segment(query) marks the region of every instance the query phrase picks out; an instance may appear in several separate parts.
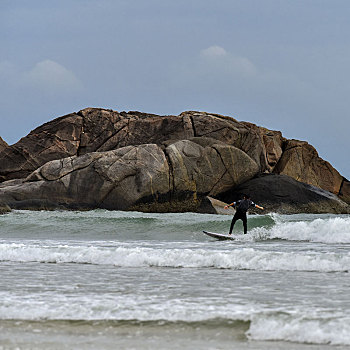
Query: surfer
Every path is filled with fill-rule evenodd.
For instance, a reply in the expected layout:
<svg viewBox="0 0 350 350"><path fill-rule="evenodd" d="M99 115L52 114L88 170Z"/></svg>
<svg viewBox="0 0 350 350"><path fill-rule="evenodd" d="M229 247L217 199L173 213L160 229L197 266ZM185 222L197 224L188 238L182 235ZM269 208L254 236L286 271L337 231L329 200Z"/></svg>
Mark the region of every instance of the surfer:
<svg viewBox="0 0 350 350"><path fill-rule="evenodd" d="M237 220L239 220L239 219L243 221L244 230L244 234L247 234L247 212L251 207L255 207L259 209L263 210L264 208L256 204L251 200L249 195L244 195L242 200L237 201L225 206L224 208L227 209L231 206L233 206L236 210L236 212L232 220L230 228L229 235L233 234L232 233L233 228Z"/></svg>

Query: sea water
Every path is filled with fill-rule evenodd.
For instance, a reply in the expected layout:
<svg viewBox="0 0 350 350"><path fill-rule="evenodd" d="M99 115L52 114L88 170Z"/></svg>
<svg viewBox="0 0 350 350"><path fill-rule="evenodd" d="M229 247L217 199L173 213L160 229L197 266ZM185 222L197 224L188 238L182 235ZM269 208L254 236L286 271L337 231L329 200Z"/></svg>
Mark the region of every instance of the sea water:
<svg viewBox="0 0 350 350"><path fill-rule="evenodd" d="M97 210L84 212L64 211L37 212L29 211L16 211L0 216L0 349L241 349L350 349L350 215L282 215L248 216L249 233L243 236L241 223L237 223L234 230L236 241L218 241L203 234L202 230L226 233L230 227L231 216L186 213L176 214L152 214Z"/></svg>

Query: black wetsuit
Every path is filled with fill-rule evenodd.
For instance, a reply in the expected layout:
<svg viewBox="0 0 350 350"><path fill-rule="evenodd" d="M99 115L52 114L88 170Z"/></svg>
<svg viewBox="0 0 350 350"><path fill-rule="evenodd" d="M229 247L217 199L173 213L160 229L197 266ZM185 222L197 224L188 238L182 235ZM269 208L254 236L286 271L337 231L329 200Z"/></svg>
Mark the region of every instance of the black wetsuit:
<svg viewBox="0 0 350 350"><path fill-rule="evenodd" d="M232 234L232 231L235 224L238 219L239 221L239 219L243 221L244 230L244 234L247 234L247 212L249 208L257 206L254 202L249 199L244 199L236 202L234 202L234 207L236 208L236 212L232 220L230 228L229 234Z"/></svg>

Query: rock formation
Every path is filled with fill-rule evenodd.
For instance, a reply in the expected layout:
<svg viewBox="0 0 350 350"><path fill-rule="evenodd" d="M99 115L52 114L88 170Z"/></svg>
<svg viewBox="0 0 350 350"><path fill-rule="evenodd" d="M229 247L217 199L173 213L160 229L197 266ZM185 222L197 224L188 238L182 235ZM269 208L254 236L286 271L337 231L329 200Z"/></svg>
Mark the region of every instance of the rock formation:
<svg viewBox="0 0 350 350"><path fill-rule="evenodd" d="M263 204L269 212L276 212L288 214L301 213L350 213L348 205L334 194L314 186L297 181L291 177L286 175L268 174L262 174L240 185L220 196L223 201L235 201L241 198L243 194L252 194L253 200L258 204Z"/></svg>
<svg viewBox="0 0 350 350"><path fill-rule="evenodd" d="M49 161L75 155L82 155L87 153L107 151L127 146L154 143L160 145L164 142L182 140L186 140L193 137L206 137L215 139L242 150L258 164L261 172L271 168L268 162L264 140L264 134L271 134L270 130L265 132L253 124L239 122L232 118L200 112L185 112L177 116L160 116L136 112L120 113L109 110L87 108L77 113L73 113L56 119L39 127L15 144L0 153L0 181L18 178L23 178L42 165ZM280 157L274 154L275 148L271 146L270 136L265 136L268 143L270 161L274 162ZM276 153L281 153L279 148Z"/></svg>
<svg viewBox="0 0 350 350"><path fill-rule="evenodd" d="M4 150L2 149L4 149L8 146L6 142L0 137L0 152Z"/></svg>
<svg viewBox="0 0 350 350"><path fill-rule="evenodd" d="M336 194L339 193L343 178L336 169L333 168L330 164L319 157L315 148L306 142L294 140L286 140L284 144L284 151L274 171L279 174L284 174L290 176L298 181L307 183L326 190Z"/></svg>
<svg viewBox="0 0 350 350"><path fill-rule="evenodd" d="M200 203L199 197L210 195L215 196L249 179L258 173L258 165L243 152L235 147L216 143L212 139L212 145L203 147L197 143L189 140L183 140L171 144L163 150L156 144L147 144L136 146L127 146L112 151L88 153L82 156L75 156L48 162L36 170L23 180L11 180L3 183L0 187L0 198L14 208L23 207L23 203L29 203L34 199L30 207L56 206L47 202L54 203L61 207L68 208L100 208L124 210L136 205L150 202L159 204L157 211L161 210L162 204L172 198L178 201L186 201L186 206L198 207ZM226 168L233 164L237 164L235 168Z"/></svg>
<svg viewBox="0 0 350 350"><path fill-rule="evenodd" d="M239 122L233 118L202 112L184 112L177 116L161 116L136 112L118 112L104 109L89 108L61 117L36 128L14 145L5 147L0 154L0 201L14 208L37 208L41 209L64 208L101 208L127 210L160 211L207 211L214 199L209 200L207 196L222 199L232 195L244 185L256 180L262 189L267 179L273 179L274 191L262 202L280 203L280 208L294 212L298 210L312 211L312 206L303 207L303 194L313 202L331 203L325 211L346 212L349 208L343 201L350 203L350 184L331 165L320 158L314 148L306 142L284 139L280 132L266 129L247 122ZM282 184L286 185L286 178L298 180L286 187L291 198L288 203L275 201L280 191L285 196ZM255 176L263 174L281 174L267 178ZM294 191L300 192L300 198L293 198ZM324 190L315 195L316 187Z"/></svg>
<svg viewBox="0 0 350 350"><path fill-rule="evenodd" d="M306 142L295 140L285 140L283 144L283 152L273 172L279 174L287 175L298 181L323 189L339 196L344 201L350 205L350 182L346 179L328 162L320 158L315 148Z"/></svg>

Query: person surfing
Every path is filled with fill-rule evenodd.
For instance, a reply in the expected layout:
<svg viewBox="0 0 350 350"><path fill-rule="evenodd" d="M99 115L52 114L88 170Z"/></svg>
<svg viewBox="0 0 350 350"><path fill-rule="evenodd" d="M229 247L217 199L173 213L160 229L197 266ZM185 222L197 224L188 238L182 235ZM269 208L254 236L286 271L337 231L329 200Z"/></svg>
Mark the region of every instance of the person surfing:
<svg viewBox="0 0 350 350"><path fill-rule="evenodd" d="M237 220L242 220L243 222L244 230L244 234L247 234L247 212L250 208L255 207L259 209L263 210L264 208L256 204L251 200L249 195L244 195L242 200L237 201L225 206L224 209L227 209L232 206L236 209L236 212L232 220L230 228L229 235L233 234L232 233L233 228Z"/></svg>

